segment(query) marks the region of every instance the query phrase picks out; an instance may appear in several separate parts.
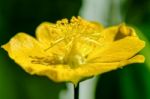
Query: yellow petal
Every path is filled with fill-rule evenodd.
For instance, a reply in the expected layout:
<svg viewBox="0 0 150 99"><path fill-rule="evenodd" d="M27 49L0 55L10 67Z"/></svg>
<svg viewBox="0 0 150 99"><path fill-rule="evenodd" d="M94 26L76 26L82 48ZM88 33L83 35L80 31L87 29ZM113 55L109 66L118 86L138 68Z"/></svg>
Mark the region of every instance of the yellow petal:
<svg viewBox="0 0 150 99"><path fill-rule="evenodd" d="M145 59L143 55L137 55L131 58L132 59L125 60L118 62L104 63L93 63L83 64L83 65L76 69L78 77L79 75L83 78L82 79L84 78L93 76L101 74L107 72L118 69L119 68L120 68L129 64L136 63L143 63Z"/></svg>
<svg viewBox="0 0 150 99"><path fill-rule="evenodd" d="M145 42L141 40L136 37L135 37L130 36L128 37L125 38L112 43L107 46L105 46L102 48L98 49L94 51L92 51L94 52L90 54L87 61L90 62L116 62L128 59L132 57L136 54L145 46Z"/></svg>
<svg viewBox="0 0 150 99"><path fill-rule="evenodd" d="M37 27L36 32L36 36L39 41L48 48L49 47L55 43L59 42L60 41L64 38L64 35L62 31L55 26L56 25L48 22L45 22L41 24Z"/></svg>
<svg viewBox="0 0 150 99"><path fill-rule="evenodd" d="M111 43L117 40L122 39L128 36L132 36L137 37L135 30L132 28L127 26L123 23L117 26L114 26L106 28L101 32L101 38L99 40L100 43L103 43L100 45L103 45Z"/></svg>
<svg viewBox="0 0 150 99"><path fill-rule="evenodd" d="M39 41L46 46L49 47L52 41L52 38L50 32L49 34L50 29L49 28L53 26L53 24L46 22L45 22L41 24L37 27L36 32L36 36Z"/></svg>
<svg viewBox="0 0 150 99"><path fill-rule="evenodd" d="M31 64L33 60L37 60L35 59L44 57L49 56L50 56L50 53L45 53L43 49L43 46L38 43L38 41L37 41L32 37L24 33L19 33L13 37L8 43L2 46L2 48L4 48L8 53L11 58L15 60L16 64L17 63L24 68L24 66L27 66Z"/></svg>

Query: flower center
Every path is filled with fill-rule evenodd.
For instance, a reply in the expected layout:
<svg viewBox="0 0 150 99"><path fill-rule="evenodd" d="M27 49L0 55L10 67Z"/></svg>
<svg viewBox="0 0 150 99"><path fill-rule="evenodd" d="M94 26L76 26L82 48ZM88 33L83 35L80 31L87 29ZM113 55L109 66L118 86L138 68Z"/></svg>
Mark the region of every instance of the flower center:
<svg viewBox="0 0 150 99"><path fill-rule="evenodd" d="M64 63L69 65L71 68L75 68L79 66L80 65L85 63L85 59L82 55L76 54L70 54L72 55L68 55L64 60Z"/></svg>

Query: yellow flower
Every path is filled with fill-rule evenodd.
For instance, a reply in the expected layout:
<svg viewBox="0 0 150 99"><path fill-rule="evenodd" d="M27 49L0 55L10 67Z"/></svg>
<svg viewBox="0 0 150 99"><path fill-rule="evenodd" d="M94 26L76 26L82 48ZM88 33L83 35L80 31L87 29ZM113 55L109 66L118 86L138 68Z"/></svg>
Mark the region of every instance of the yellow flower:
<svg viewBox="0 0 150 99"><path fill-rule="evenodd" d="M46 76L51 79L57 82L63 82L65 81L74 83L76 85L79 81L89 77L101 74L115 69L120 68L128 64L135 63L144 63L144 56L137 54L145 45L144 41L140 40L136 34L134 29L123 24L116 26L110 27L105 29L99 24L94 22L90 22L83 19L79 17L73 17L70 21L63 19L55 24L46 22L42 23L36 30L36 38L33 37L25 33L19 33L14 36L8 43L2 46L8 53L11 58L18 64L27 72L31 74L41 75L42 76Z"/></svg>

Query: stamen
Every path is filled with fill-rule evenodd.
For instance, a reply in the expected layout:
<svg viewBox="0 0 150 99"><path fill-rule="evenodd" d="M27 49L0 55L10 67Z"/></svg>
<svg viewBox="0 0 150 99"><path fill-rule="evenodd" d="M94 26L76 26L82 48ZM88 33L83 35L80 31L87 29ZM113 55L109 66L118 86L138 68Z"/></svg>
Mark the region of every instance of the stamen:
<svg viewBox="0 0 150 99"><path fill-rule="evenodd" d="M56 58L56 57L51 58L47 56L48 57L43 57L33 56L29 56L31 59L31 63L34 64L40 64L48 66L61 64L62 63L60 59L59 61L60 58Z"/></svg>
<svg viewBox="0 0 150 99"><path fill-rule="evenodd" d="M43 51L47 51L48 50L57 44L64 40L64 38L61 38L55 41L55 42L50 45L51 46L46 49Z"/></svg>

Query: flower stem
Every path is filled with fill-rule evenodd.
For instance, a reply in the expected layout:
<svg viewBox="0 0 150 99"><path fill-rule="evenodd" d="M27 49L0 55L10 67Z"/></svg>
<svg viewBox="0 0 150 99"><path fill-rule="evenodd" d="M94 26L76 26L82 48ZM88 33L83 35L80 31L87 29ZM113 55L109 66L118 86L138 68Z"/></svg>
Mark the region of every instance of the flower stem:
<svg viewBox="0 0 150 99"><path fill-rule="evenodd" d="M79 99L79 84L76 86L74 86L74 99Z"/></svg>

